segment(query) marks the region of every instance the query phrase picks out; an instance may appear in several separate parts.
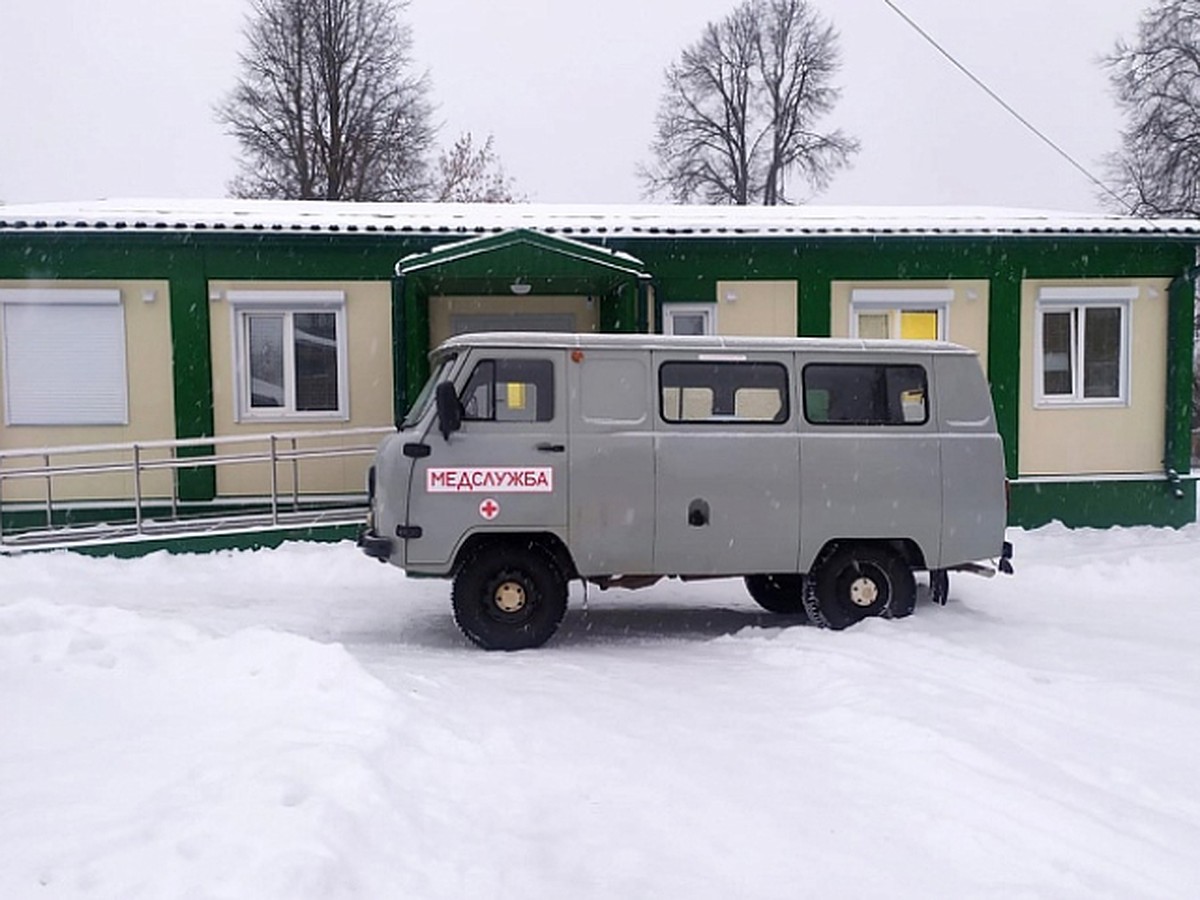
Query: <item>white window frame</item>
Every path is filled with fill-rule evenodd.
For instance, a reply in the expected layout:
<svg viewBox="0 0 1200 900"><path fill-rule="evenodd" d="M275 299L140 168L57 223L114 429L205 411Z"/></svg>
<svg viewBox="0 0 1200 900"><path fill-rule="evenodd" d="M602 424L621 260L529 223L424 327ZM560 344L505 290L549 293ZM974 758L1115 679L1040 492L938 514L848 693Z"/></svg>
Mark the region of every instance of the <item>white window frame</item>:
<svg viewBox="0 0 1200 900"><path fill-rule="evenodd" d="M348 387L348 349L345 308L345 292L338 290L231 290L224 293L230 309L233 360L235 421L243 422L294 420L307 421L347 421L350 417ZM335 314L337 340L338 406L336 410L300 411L295 408L295 360L294 315L315 312L331 312ZM247 332L249 316L256 314L284 315L284 403L283 407L255 408L251 406Z"/></svg>
<svg viewBox="0 0 1200 900"><path fill-rule="evenodd" d="M664 303L662 307L663 311L663 334L668 335L674 335L674 320L677 315L701 315L704 319L704 335L715 335L717 331L717 303Z"/></svg>
<svg viewBox="0 0 1200 900"><path fill-rule="evenodd" d="M3 320L4 370L4 421L6 426L67 426L71 427L124 426L129 425L129 396L125 314L120 288L0 288L0 316ZM60 309L108 307L113 309L115 318L110 351L113 355L107 384L96 370L74 371L69 365L41 367L38 377L46 393L53 396L53 401L43 406L23 400L14 401L14 391L20 390L24 372L17 374L9 343L11 325L8 315L9 309L28 306L56 307ZM96 359L94 349L72 354L68 349L62 357L82 365ZM106 402L97 402L98 392L105 395Z"/></svg>
<svg viewBox="0 0 1200 900"><path fill-rule="evenodd" d="M1034 407L1041 408L1084 407L1123 407L1129 405L1131 374L1131 325L1132 303L1140 294L1137 286L1080 286L1076 287L1043 287L1039 289L1035 307L1033 348L1034 374ZM1096 308L1118 308L1121 314L1118 397L1089 398L1084 396L1084 359L1086 332L1084 312ZM1071 348L1073 387L1072 394L1045 394L1044 389L1044 362L1043 325L1045 313L1072 313L1073 344Z"/></svg>
<svg viewBox="0 0 1200 900"><path fill-rule="evenodd" d="M954 288L889 287L885 288L852 288L849 307L850 333L851 338L859 338L858 318L860 314L886 314L888 318L888 331L890 339L899 339L901 312L936 312L938 325L937 339L943 341L948 340L950 308L955 295Z"/></svg>

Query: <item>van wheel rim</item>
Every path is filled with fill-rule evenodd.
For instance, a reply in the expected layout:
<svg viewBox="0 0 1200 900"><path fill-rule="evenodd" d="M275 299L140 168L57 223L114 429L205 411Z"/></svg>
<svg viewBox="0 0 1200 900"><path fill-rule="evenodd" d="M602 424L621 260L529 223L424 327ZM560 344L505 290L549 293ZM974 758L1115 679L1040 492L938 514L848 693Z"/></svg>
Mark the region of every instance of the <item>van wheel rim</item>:
<svg viewBox="0 0 1200 900"><path fill-rule="evenodd" d="M864 608L869 607L876 603L879 597L879 589L874 580L865 576L860 576L849 585L849 598L854 605Z"/></svg>
<svg viewBox="0 0 1200 900"><path fill-rule="evenodd" d="M493 602L498 609L506 613L516 613L521 611L527 603L527 598L525 590L519 583L512 581L505 581L496 588L493 598Z"/></svg>

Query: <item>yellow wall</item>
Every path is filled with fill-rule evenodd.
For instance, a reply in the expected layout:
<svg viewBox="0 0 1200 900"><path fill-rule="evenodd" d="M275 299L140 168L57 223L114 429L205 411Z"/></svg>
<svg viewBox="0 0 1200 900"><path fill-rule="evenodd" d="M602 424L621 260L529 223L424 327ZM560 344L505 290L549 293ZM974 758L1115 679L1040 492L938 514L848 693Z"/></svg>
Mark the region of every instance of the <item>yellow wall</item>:
<svg viewBox="0 0 1200 900"><path fill-rule="evenodd" d="M209 281L215 432L218 437L288 432L307 432L389 425L394 423L391 316L391 287L389 282L347 282ZM227 292L242 290L265 291L292 291L337 290L345 294L345 308L349 418L237 421L234 372L233 312L226 298ZM305 493L362 493L369 455L304 461L298 464L300 492ZM218 495L225 496L260 496L269 493L271 471L265 463L217 466ZM280 491L291 491L293 484L291 464L278 467ZM357 437L323 442L340 446L364 443L365 438ZM230 454L238 452L232 447L221 452ZM257 452L265 445L255 444L252 449Z"/></svg>
<svg viewBox="0 0 1200 900"><path fill-rule="evenodd" d="M169 285L166 280L36 280L26 281L0 280L0 289L54 288L59 289L119 289L125 324L126 360L129 423L125 425L82 426L5 426L2 408L0 412L0 450L165 440L175 438ZM54 500L64 500L133 497L133 477L118 474L55 479L53 489ZM5 481L3 491L4 501L45 501L44 481ZM143 477L142 489L145 497L170 495L169 475L155 472ZM112 452L62 461L99 463L118 459ZM5 468L25 464L20 460L12 460Z"/></svg>
<svg viewBox="0 0 1200 900"><path fill-rule="evenodd" d="M1021 404L1019 424L1019 469L1021 475L1115 474L1162 472L1164 447L1164 412L1166 400L1167 298L1168 280L1115 280L1090 281L1027 280L1022 284L1021 329ZM1130 303L1130 374L1128 406L1113 407L1035 408L1034 401L1035 311L1040 288L1103 286L1110 287L1137 286L1139 295Z"/></svg>
<svg viewBox="0 0 1200 900"><path fill-rule="evenodd" d="M435 347L451 335L451 318L455 315L512 315L522 314L535 315L574 314L578 333L597 332L599 325L599 300L583 296L465 296L432 296L429 301L430 346Z"/></svg>
<svg viewBox="0 0 1200 900"><path fill-rule="evenodd" d="M836 281L831 284L831 337L850 337L850 306L853 289L886 289L893 290L916 289L950 289L954 297L948 302L947 339L972 349L978 353L985 372L987 368L989 285L986 280L956 280L952 281Z"/></svg>
<svg viewBox="0 0 1200 900"><path fill-rule="evenodd" d="M773 281L718 281L716 288L716 301L717 305L716 334L732 336L770 336L795 337L798 333L797 302L797 282L793 280Z"/></svg>

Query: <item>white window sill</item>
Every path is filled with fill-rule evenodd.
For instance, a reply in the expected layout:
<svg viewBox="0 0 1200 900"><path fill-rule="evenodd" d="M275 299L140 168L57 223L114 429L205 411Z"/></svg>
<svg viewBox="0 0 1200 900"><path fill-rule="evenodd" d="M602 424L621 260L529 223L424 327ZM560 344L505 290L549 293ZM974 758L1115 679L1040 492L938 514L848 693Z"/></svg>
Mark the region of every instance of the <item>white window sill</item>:
<svg viewBox="0 0 1200 900"><path fill-rule="evenodd" d="M1114 409L1127 408L1131 405L1128 400L1124 398L1083 399L1067 398L1061 399L1039 398L1034 400L1034 408L1047 410L1068 409Z"/></svg>
<svg viewBox="0 0 1200 900"><path fill-rule="evenodd" d="M320 422L348 422L350 417L348 413L323 412L319 413L256 412L242 414L235 419L239 424L256 423Z"/></svg>

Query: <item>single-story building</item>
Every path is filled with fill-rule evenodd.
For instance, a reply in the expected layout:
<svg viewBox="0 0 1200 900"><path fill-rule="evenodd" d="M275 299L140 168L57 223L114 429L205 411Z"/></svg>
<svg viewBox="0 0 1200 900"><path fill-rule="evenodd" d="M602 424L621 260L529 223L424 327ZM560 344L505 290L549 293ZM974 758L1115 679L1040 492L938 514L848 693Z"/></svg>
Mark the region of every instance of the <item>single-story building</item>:
<svg viewBox="0 0 1200 900"><path fill-rule="evenodd" d="M230 201L112 202L0 206L0 450L333 431L391 425L401 417L427 373L426 353L443 338L462 331L500 329L948 339L977 349L989 380L1005 445L1013 524L1032 526L1056 519L1071 525L1183 524L1195 518L1195 490L1189 468L1194 285L1200 222L989 209L368 204ZM266 493L261 471L199 465L178 475L179 500L234 504ZM293 489L304 497L361 493L366 459L347 456L295 469ZM103 506L129 496L129 480L116 477L56 486L56 499ZM5 483L0 503L7 516L43 501L38 481ZM153 496L172 493L166 474L137 487ZM196 457L237 451L230 449L197 446Z"/></svg>

